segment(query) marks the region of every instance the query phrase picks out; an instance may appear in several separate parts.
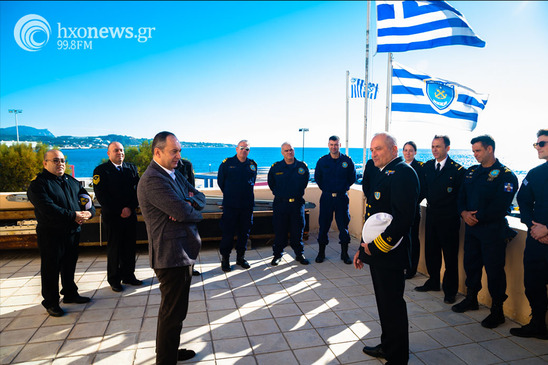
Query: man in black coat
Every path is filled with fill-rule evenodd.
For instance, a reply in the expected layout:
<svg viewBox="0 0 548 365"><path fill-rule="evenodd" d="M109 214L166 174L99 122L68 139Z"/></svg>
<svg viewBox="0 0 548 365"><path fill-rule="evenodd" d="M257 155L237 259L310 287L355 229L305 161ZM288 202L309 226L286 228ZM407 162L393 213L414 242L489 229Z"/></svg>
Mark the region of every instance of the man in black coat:
<svg viewBox="0 0 548 365"><path fill-rule="evenodd" d="M60 150L50 150L45 153L43 164L44 168L30 184L27 195L34 207L37 221L37 241L41 257L41 279L43 299L42 304L51 316L60 317L66 312L59 306L59 273L61 276L63 303L88 303L91 298L79 296L74 277L78 256L78 249L81 226L85 221L93 217L95 210L90 197L78 181L65 173L65 159Z"/></svg>
<svg viewBox="0 0 548 365"><path fill-rule="evenodd" d="M387 213L392 215L392 221L380 235L370 242L363 242L354 257L354 266L358 269L363 268L364 263L369 265L382 329L381 344L373 347L365 346L363 352L371 356L386 358L390 364L406 364L409 357L408 319L406 305L403 295L405 286L404 271L409 265L409 236L415 213L419 192L419 180L414 170L399 157L396 139L388 133L380 133L375 135L371 143L372 159L377 171L370 173L367 185L367 197L366 221L375 213Z"/></svg>
<svg viewBox="0 0 548 365"><path fill-rule="evenodd" d="M440 291L440 276L442 253L445 265L445 271L443 279L444 302L450 304L454 303L458 289L458 262L460 218L457 208L457 197L466 171L462 166L451 159L448 155L450 148L450 140L448 136L436 135L432 142L432 153L435 158L424 163L424 193L427 200L427 210L425 230L425 257L426 265L430 278L421 286L414 288L418 292L435 291Z"/></svg>
<svg viewBox="0 0 548 365"><path fill-rule="evenodd" d="M140 179L135 165L124 161L125 154L123 144L114 141L109 144L107 152L109 161L96 167L93 174L93 186L98 201L101 205L101 214L107 234L107 279L113 291L118 292L123 290L121 283L138 286L143 284L135 276L136 233L137 223L136 209L138 204L136 188Z"/></svg>
<svg viewBox="0 0 548 365"><path fill-rule="evenodd" d="M532 317L530 323L520 328L511 328L510 333L515 336L524 337L533 337L541 339L548 339L548 333L546 323L546 315L548 304L548 297L546 289L548 282L548 129L542 129L537 134L538 140L534 145L538 153L538 158L546 161L546 162L530 170L522 183L517 196L522 222L527 225L528 231L524 256L524 279L525 293L532 310Z"/></svg>

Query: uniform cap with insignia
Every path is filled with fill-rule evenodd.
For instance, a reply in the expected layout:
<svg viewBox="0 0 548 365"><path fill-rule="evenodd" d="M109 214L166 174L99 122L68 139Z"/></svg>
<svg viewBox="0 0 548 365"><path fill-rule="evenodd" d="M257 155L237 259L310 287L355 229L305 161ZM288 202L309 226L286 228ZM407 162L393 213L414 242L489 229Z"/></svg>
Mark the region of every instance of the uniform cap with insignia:
<svg viewBox="0 0 548 365"><path fill-rule="evenodd" d="M374 241L379 235L385 231L392 221L393 218L391 214L387 213L377 213L370 216L366 221L363 227L362 232L362 238L364 242L368 243ZM393 248L397 247L401 243L403 236L398 242Z"/></svg>

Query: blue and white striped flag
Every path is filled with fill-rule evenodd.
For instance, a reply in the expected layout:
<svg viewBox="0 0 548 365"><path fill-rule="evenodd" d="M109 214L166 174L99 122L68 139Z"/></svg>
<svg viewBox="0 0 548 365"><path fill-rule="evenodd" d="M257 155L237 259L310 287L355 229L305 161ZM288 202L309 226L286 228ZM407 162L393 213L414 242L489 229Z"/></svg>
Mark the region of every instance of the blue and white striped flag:
<svg viewBox="0 0 548 365"><path fill-rule="evenodd" d="M488 94L478 94L473 90L460 84L439 78L435 78L393 62L392 87L392 122L421 122L441 124L471 131L475 129L479 113L484 109L488 98Z"/></svg>
<svg viewBox="0 0 548 365"><path fill-rule="evenodd" d="M450 45L462 45L478 47L484 47L486 42L477 37L461 13L444 1L377 1L377 52L403 52L411 50L426 49Z"/></svg>
<svg viewBox="0 0 548 365"><path fill-rule="evenodd" d="M351 78L351 98L364 98L366 91L364 87L365 83L365 80L356 78ZM378 84L373 83L369 83L367 90L368 99L376 99L378 90Z"/></svg>

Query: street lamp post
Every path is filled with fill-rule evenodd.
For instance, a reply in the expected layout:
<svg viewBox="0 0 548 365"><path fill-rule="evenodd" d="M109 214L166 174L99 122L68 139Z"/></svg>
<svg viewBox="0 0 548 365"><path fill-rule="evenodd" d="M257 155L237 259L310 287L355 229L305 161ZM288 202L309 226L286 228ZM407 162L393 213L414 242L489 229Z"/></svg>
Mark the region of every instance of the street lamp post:
<svg viewBox="0 0 548 365"><path fill-rule="evenodd" d="M305 132L307 132L310 130L307 128L300 128L299 131L303 133L303 145L302 158L303 163L304 161L304 156L305 140Z"/></svg>
<svg viewBox="0 0 548 365"><path fill-rule="evenodd" d="M9 109L9 113L14 113L15 115L16 135L17 133L17 142L19 145L19 136L18 127L17 114L23 113L21 109Z"/></svg>

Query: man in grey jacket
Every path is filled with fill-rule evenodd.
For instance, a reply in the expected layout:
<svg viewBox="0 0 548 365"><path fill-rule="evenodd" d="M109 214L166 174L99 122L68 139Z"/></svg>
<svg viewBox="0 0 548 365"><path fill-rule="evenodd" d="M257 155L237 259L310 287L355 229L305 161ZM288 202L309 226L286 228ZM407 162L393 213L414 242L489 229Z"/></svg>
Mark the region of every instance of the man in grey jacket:
<svg viewBox="0 0 548 365"><path fill-rule="evenodd" d="M191 186L176 168L180 159L181 146L175 135L169 132L159 132L152 142L153 159L139 182L137 192L139 202L148 233L150 265L154 270L160 284L161 300L158 316L156 348L156 365L174 365L179 361L190 359L195 356L195 351L179 348L182 323L186 317L192 274L192 268L201 247L201 241L196 225L202 218L200 211L205 205L205 196Z"/></svg>

